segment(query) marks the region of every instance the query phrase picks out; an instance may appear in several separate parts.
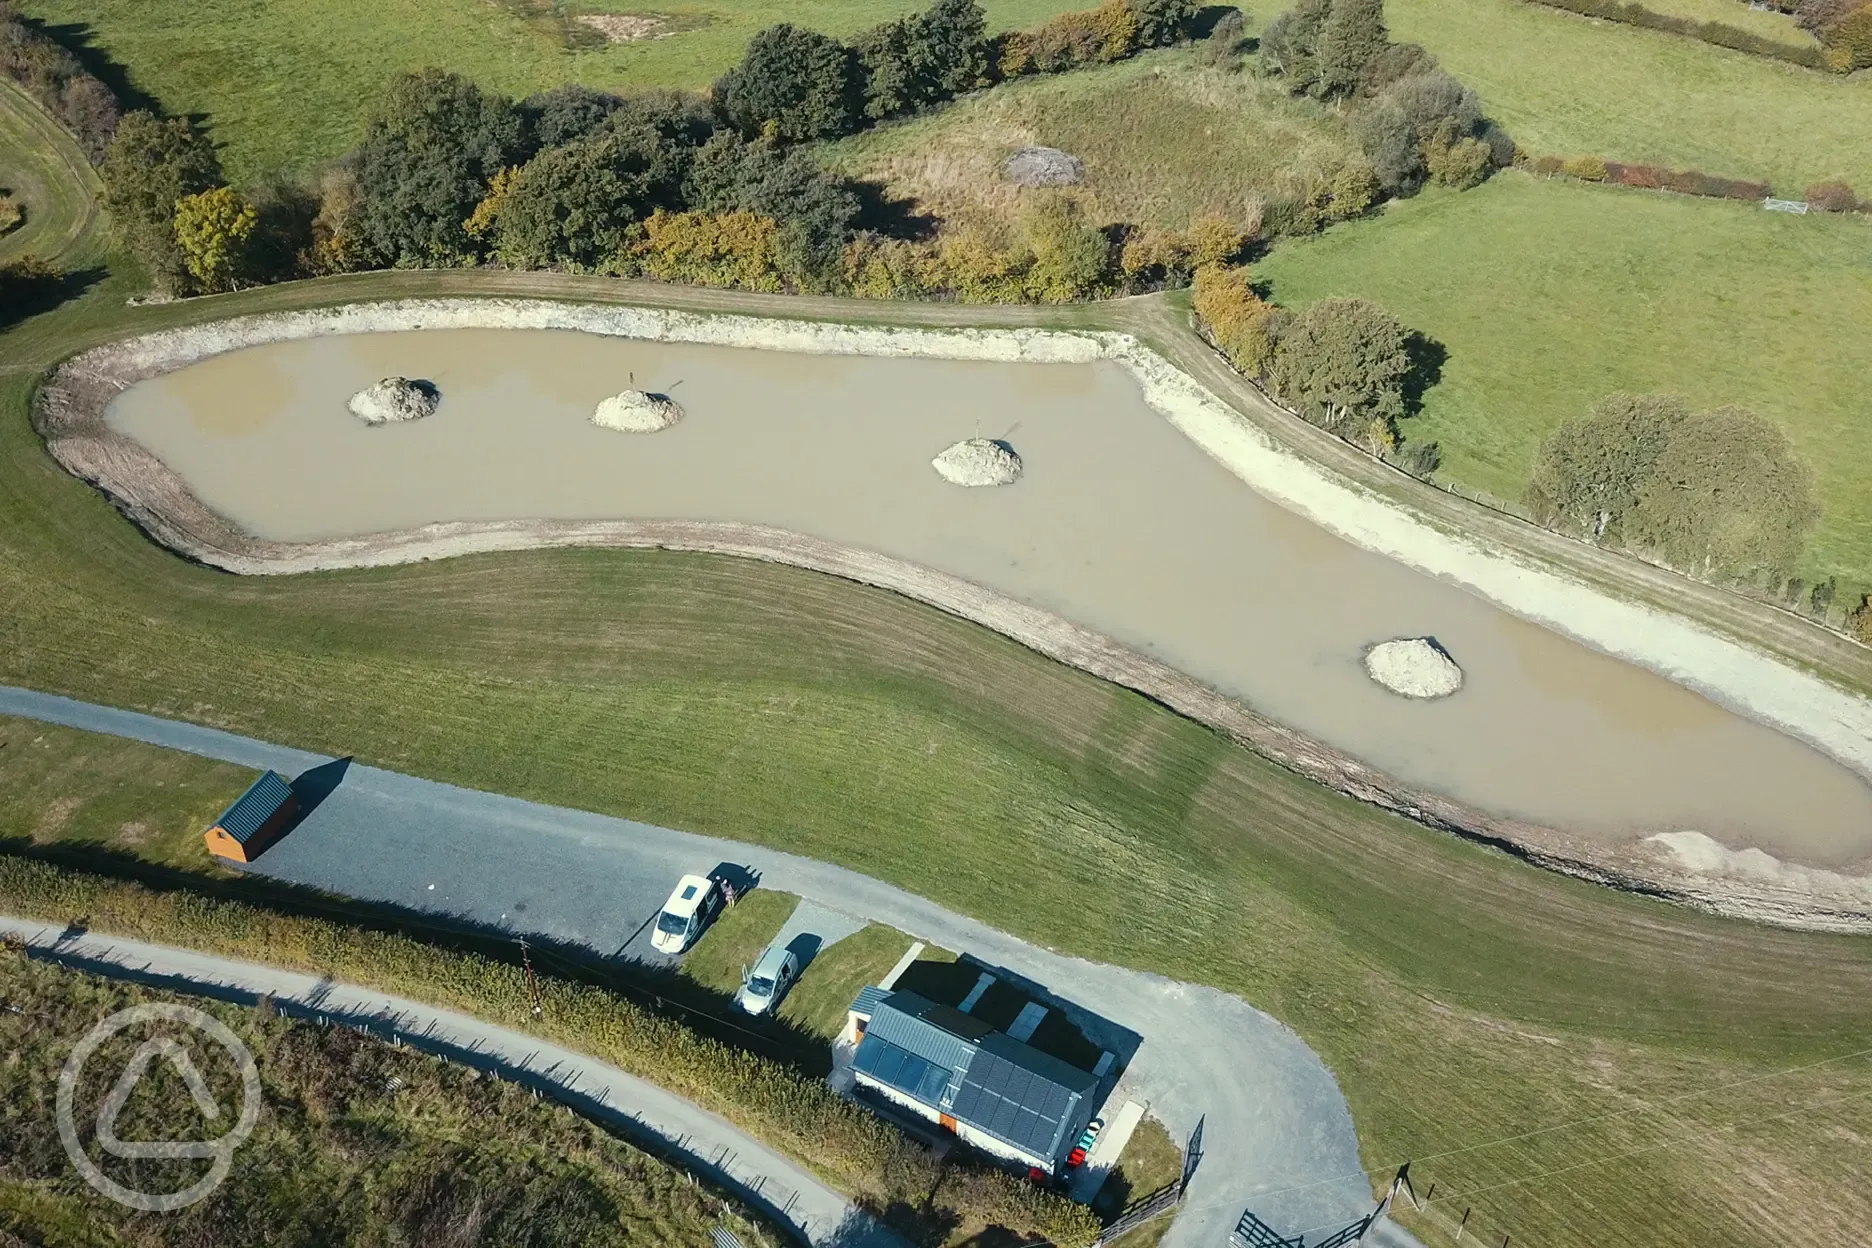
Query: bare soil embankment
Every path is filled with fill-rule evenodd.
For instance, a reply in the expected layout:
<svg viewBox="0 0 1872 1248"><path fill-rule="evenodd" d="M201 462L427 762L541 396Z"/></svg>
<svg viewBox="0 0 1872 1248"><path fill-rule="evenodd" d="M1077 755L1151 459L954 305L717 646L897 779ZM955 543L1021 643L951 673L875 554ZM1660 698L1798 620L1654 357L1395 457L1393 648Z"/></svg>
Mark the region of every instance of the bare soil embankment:
<svg viewBox="0 0 1872 1248"><path fill-rule="evenodd" d="M1457 580L1506 609L1697 689L1725 705L1807 740L1863 775L1872 772L1872 703L1681 619L1611 598L1590 587L1432 527L1399 505L1289 454L1203 387L1128 335L1023 329L928 331L526 301L456 299L394 302L248 317L108 344L66 362L43 391L34 417L54 456L70 471L102 489L122 511L157 540L202 563L247 575L391 564L466 553L566 545L648 547L730 554L798 566L893 590L997 630L1050 657L1138 690L1325 785L1427 824L1499 846L1545 867L1694 905L1796 926L1831 928L1872 927L1872 880L1796 868L1765 870L1755 850L1737 854L1665 840L1613 848L1554 829L1491 815L1397 780L1093 632L967 581L886 557L760 526L719 523L633 521L448 523L363 538L286 544L252 538L204 506L176 475L140 445L108 428L103 409L122 388L206 357L260 343L330 334L429 328L556 328L649 339L811 352L1013 361L1083 362L1113 358L1132 371L1152 407L1250 486L1350 541L1431 574Z"/></svg>

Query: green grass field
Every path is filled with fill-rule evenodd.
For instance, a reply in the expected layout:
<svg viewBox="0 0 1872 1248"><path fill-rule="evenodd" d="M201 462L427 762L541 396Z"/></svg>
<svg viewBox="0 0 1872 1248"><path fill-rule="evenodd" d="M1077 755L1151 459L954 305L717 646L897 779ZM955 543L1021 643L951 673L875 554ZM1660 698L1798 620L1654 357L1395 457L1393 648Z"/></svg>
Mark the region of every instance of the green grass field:
<svg viewBox="0 0 1872 1248"><path fill-rule="evenodd" d="M1259 218L1259 205L1280 194L1306 198L1344 164L1362 160L1342 117L1333 110L1292 96L1275 82L1199 66L1193 51L1173 48L1114 65L1052 77L1018 80L923 117L869 131L824 148L826 164L850 175L875 179L941 217L1012 217L1023 202L1020 191L1001 179L999 165L1013 150L1033 144L1055 146L1081 157L1087 169L1082 191L1097 221L1144 223L1182 230L1194 216L1213 211L1237 221Z"/></svg>
<svg viewBox="0 0 1872 1248"><path fill-rule="evenodd" d="M1480 97L1486 114L1506 127L1522 148L1536 154L1595 155L1773 182L1778 192L1797 196L1810 183L1835 177L1872 188L1872 76L1845 78L1721 48L1677 35L1596 21L1514 0L1386 0L1386 16L1392 39L1419 43ZM1752 12L1739 0L1645 0L1660 11L1729 23L1794 42L1806 36L1779 14ZM1262 31L1290 0L1247 0L1251 32Z"/></svg>
<svg viewBox="0 0 1872 1248"><path fill-rule="evenodd" d="M107 1244L440 1245L470 1243L709 1246L711 1227L725 1224L753 1246L782 1242L775 1229L691 1182L688 1176L512 1083L483 1078L467 1068L336 1027L285 1021L266 1012L104 981L0 951L0 1047L9 1057L0 1067L0 1243L76 1248ZM51 1091L72 1045L99 1019L121 1008L148 1001L180 1001L219 1018L253 1054L262 1079L262 1108L254 1131L236 1154L234 1176L199 1203L177 1212L141 1215L92 1191L68 1163L53 1120ZM158 1061L125 1105L118 1129L129 1140L201 1138L198 1112L168 1063ZM107 1042L87 1066L76 1096L79 1122L87 1122L142 1034L132 1031ZM126 1162L103 1159L104 1172L122 1180L134 1174L148 1191L178 1191L203 1174L203 1162ZM232 1065L195 1050L197 1066L223 1110L243 1095Z"/></svg>
<svg viewBox="0 0 1872 1248"><path fill-rule="evenodd" d="M1388 0L1387 15L1394 38L1421 43L1480 96L1486 112L1507 127L1521 146L1537 153L1594 154L1621 160L1698 168L1721 175L1769 180L1781 193L1796 195L1811 182L1834 177L1872 187L1872 78L1846 79L1708 45L1685 37L1585 19L1508 0ZM1708 15L1740 26L1752 15L1737 0Z"/></svg>
<svg viewBox="0 0 1872 1248"><path fill-rule="evenodd" d="M202 840L202 833L253 780L255 772L226 763L207 764L190 756L156 749L124 749L119 742L43 723L0 716L0 830L38 844L76 839L165 866L205 872L221 872ZM169 800L158 817L149 818L148 788L167 789Z"/></svg>
<svg viewBox="0 0 1872 1248"><path fill-rule="evenodd" d="M642 8L612 0L554 4L538 0L196 0L183 5L153 5L136 0L26 0L30 17L82 27L92 44L128 70L131 84L173 113L204 113L231 181L249 185L275 175L300 176L355 144L376 91L396 73L433 65L461 72L488 88L518 96L570 82L611 89L656 86L702 88L736 60L754 32L781 20L842 35L925 6L922 0L807 0L802 4L761 0L664 0ZM693 28L659 38L593 47L568 46L558 16L581 13L656 13ZM1077 4L1072 0L987 0L984 6L995 27L1027 26Z"/></svg>
<svg viewBox="0 0 1872 1248"><path fill-rule="evenodd" d="M1865 382L1872 365L1872 219L1771 214L1750 206L1504 174L1468 194L1430 192L1310 240L1282 243L1257 269L1281 302L1299 306L1329 295L1365 294L1447 347L1450 361L1407 432L1443 448L1443 477L1501 498L1519 499L1541 438L1611 390L1675 391L1701 406L1744 403L1779 423L1815 470L1825 511L1802 571L1872 583L1872 422L1867 421Z"/></svg>

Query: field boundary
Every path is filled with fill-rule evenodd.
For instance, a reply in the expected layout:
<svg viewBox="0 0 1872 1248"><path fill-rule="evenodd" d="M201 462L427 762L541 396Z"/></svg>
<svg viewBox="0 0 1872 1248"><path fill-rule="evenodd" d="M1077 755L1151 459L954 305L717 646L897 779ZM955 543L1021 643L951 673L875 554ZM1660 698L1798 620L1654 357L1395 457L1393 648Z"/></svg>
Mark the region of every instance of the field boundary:
<svg viewBox="0 0 1872 1248"><path fill-rule="evenodd" d="M1606 847L1536 824L1494 816L1394 778L1090 630L962 580L886 557L759 526L694 522L546 522L451 523L364 538L295 545L251 538L211 511L155 456L105 423L104 408L124 387L209 356L259 343L347 332L453 326L559 328L668 341L695 341L783 350L1001 360L1119 361L1137 377L1151 406L1247 484L1352 542L1427 573L1457 579L1506 609L1676 680L1813 743L1863 774L1872 768L1872 703L1677 619L1625 603L1431 527L1405 509L1280 449L1186 374L1127 335L1039 330L931 332L728 316L704 318L649 309L493 300L413 300L243 318L135 338L89 351L65 364L41 393L35 420L56 460L99 489L152 538L199 562L242 574L271 574L393 564L461 554L558 546L650 547L734 555L797 566L888 589L989 627L1050 658L1137 690L1316 782L1426 824L1508 850L1551 869L1729 914L1821 930L1872 927L1872 900L1856 878L1793 868L1779 878L1700 872L1655 846Z"/></svg>

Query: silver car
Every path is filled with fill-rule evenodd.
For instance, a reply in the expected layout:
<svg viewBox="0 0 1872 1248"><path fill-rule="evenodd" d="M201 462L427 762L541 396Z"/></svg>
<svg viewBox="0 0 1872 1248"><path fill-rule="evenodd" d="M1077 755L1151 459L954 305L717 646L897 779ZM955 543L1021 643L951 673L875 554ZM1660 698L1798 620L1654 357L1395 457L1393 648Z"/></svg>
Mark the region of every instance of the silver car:
<svg viewBox="0 0 1872 1248"><path fill-rule="evenodd" d="M800 974L799 959L788 948L771 945L751 971L744 971L743 985L736 999L741 1008L749 1014L759 1015L771 1012Z"/></svg>

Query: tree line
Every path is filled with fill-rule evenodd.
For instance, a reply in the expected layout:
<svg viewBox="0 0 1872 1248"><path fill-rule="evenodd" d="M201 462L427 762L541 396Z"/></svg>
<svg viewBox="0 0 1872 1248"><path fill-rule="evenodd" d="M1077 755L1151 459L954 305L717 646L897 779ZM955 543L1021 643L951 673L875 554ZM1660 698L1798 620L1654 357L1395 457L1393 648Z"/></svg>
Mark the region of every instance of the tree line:
<svg viewBox="0 0 1872 1248"><path fill-rule="evenodd" d="M1382 190L1389 195L1411 195L1429 181L1462 189L1479 185L1494 170L1512 164L1516 147L1507 132L1483 116L1475 94L1439 67L1434 56L1418 45L1390 41L1382 0L1301 0L1272 21L1260 41L1259 55L1264 72L1283 78L1295 93L1351 105L1356 134Z"/></svg>
<svg viewBox="0 0 1872 1248"><path fill-rule="evenodd" d="M1420 477L1429 477L1439 465L1436 443L1407 439L1401 423L1440 365L1440 349L1376 303L1359 298L1325 298L1296 313L1261 298L1247 267L1211 264L1195 273L1193 307L1199 328L1236 369L1258 383L1308 421Z"/></svg>

